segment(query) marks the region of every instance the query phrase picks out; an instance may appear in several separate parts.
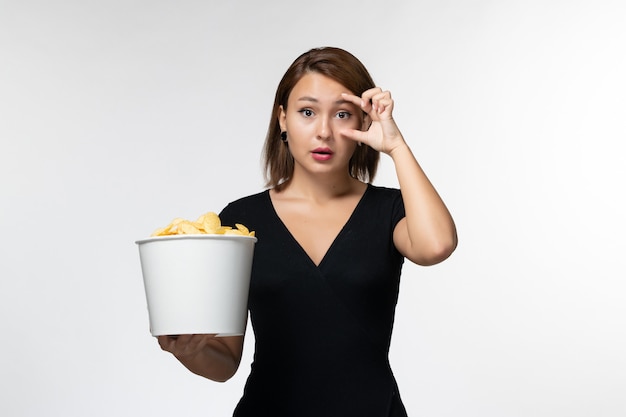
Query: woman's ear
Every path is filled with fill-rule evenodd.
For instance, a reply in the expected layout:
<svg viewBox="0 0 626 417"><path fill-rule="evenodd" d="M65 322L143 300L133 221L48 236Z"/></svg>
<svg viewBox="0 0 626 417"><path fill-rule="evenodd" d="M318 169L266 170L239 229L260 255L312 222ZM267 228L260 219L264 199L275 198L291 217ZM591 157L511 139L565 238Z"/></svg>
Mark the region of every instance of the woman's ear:
<svg viewBox="0 0 626 417"><path fill-rule="evenodd" d="M278 121L281 131L286 131L286 114L285 110L281 104L279 107Z"/></svg>

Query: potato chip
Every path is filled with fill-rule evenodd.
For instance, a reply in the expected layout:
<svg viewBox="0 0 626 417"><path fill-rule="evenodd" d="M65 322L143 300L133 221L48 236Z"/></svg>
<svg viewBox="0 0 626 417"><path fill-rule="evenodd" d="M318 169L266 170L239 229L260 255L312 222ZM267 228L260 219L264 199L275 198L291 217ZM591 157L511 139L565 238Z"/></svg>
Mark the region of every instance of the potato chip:
<svg viewBox="0 0 626 417"><path fill-rule="evenodd" d="M208 212L200 216L197 221L198 223L202 224L203 230L207 233L212 234L217 232L221 226L221 221L219 217L216 213L212 212Z"/></svg>
<svg viewBox="0 0 626 417"><path fill-rule="evenodd" d="M200 229L201 225L197 223L198 227L193 223L189 221L183 221L177 225L178 229L177 230L177 234L200 234L202 233Z"/></svg>
<svg viewBox="0 0 626 417"><path fill-rule="evenodd" d="M165 226L167 227L160 228L154 231L151 235L152 236L160 236L167 235L169 230L169 226Z"/></svg>
<svg viewBox="0 0 626 417"><path fill-rule="evenodd" d="M243 235L249 235L249 229L245 226L241 224L236 223L235 226Z"/></svg>
<svg viewBox="0 0 626 417"><path fill-rule="evenodd" d="M217 234L228 235L255 236L255 232L250 230L245 226L241 224L235 224L235 228L221 225L221 221L218 215L214 212L208 212L198 217L197 221L191 221L181 218L175 218L167 226L157 229L150 236L162 236L192 234Z"/></svg>

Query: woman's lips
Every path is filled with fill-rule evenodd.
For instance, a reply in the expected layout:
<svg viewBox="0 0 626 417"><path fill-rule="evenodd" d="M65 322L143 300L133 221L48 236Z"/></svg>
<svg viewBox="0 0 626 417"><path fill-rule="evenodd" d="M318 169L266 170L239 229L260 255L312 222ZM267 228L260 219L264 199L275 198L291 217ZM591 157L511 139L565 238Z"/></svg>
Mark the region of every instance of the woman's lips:
<svg viewBox="0 0 626 417"><path fill-rule="evenodd" d="M328 160L332 157L333 153L329 148L317 148L312 151L312 158L318 161L324 161Z"/></svg>

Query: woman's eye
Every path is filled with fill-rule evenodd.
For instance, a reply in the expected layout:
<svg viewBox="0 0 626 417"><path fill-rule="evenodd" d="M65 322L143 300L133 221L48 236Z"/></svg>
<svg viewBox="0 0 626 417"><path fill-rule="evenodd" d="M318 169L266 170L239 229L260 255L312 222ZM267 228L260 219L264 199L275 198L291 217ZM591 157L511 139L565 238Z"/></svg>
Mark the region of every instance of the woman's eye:
<svg viewBox="0 0 626 417"><path fill-rule="evenodd" d="M346 111L342 111L337 113L337 118L342 119L347 119L352 115L348 112Z"/></svg>
<svg viewBox="0 0 626 417"><path fill-rule="evenodd" d="M310 117L313 116L313 111L309 109L303 109L299 111L302 115L306 117Z"/></svg>

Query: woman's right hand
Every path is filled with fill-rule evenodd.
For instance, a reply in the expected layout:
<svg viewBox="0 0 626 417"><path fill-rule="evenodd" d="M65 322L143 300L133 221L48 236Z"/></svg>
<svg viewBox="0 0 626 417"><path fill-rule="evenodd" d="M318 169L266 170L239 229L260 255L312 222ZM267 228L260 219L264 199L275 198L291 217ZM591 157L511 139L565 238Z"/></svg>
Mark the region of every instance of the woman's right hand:
<svg viewBox="0 0 626 417"><path fill-rule="evenodd" d="M243 347L243 336L218 337L214 334L186 334L174 336L157 336L158 342L163 350L171 353L186 367L192 372L199 375L218 382L224 382L234 375L240 363Z"/></svg>
<svg viewBox="0 0 626 417"><path fill-rule="evenodd" d="M159 344L164 351L168 351L178 358L194 356L200 353L210 340L214 339L216 335L214 334L185 334L183 335L161 336L157 337Z"/></svg>

